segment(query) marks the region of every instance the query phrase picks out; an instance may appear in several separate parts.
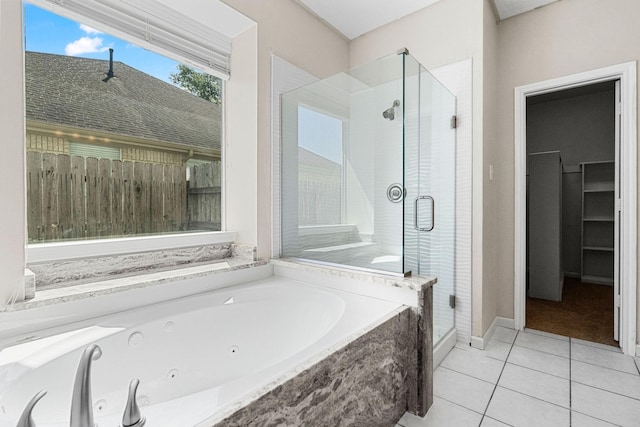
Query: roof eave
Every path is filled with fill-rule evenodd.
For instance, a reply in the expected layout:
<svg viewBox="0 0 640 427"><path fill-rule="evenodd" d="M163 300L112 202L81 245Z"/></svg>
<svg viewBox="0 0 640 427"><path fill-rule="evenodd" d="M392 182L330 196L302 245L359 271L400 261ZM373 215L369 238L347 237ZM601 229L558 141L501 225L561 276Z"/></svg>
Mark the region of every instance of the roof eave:
<svg viewBox="0 0 640 427"><path fill-rule="evenodd" d="M153 149L185 154L190 157L220 158L220 149L207 149L203 147L191 146L164 141L154 140L140 137L136 137L91 129L75 127L40 121L27 119L26 124L26 128L28 132L67 139L76 142L92 144L104 144L112 146L125 147L129 147L134 146L140 148Z"/></svg>

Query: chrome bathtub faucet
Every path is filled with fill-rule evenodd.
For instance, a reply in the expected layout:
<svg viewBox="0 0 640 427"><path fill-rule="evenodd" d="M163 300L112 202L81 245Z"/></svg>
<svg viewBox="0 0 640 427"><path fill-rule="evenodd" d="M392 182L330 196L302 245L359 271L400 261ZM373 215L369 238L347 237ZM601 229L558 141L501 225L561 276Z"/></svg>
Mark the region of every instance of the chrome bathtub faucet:
<svg viewBox="0 0 640 427"><path fill-rule="evenodd" d="M26 406L22 414L17 423L16 427L34 427L36 426L33 420L32 416L32 412L34 407L42 397L47 394L47 390L42 390L33 396Z"/></svg>
<svg viewBox="0 0 640 427"><path fill-rule="evenodd" d="M80 360L75 378L71 404L70 427L95 427L93 412L91 390L91 381L90 377L92 361L100 358L102 354L101 348L97 344L93 344L85 348Z"/></svg>
<svg viewBox="0 0 640 427"><path fill-rule="evenodd" d="M129 383L129 392L122 420L122 427L144 427L146 419L141 414L137 402L137 391L140 381L136 378Z"/></svg>

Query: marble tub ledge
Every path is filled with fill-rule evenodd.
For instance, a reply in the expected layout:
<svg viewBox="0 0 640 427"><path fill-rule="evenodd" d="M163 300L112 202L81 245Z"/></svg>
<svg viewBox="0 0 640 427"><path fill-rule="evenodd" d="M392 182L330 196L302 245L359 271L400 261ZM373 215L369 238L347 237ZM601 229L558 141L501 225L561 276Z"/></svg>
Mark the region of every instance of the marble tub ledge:
<svg viewBox="0 0 640 427"><path fill-rule="evenodd" d="M405 277L365 271L361 271L337 266L329 266L306 262L297 259L283 258L275 258L270 260L271 264L278 266L307 271L349 279L353 279L378 283L400 288L416 291L420 293L433 286L437 283L437 279L433 277L418 275Z"/></svg>
<svg viewBox="0 0 640 427"><path fill-rule="evenodd" d="M170 282L197 278L260 266L267 265L269 261L250 261L245 258L226 258L217 262L150 273L99 281L64 287L36 291L35 298L15 303L7 311L18 311L27 309L80 300L164 284Z"/></svg>

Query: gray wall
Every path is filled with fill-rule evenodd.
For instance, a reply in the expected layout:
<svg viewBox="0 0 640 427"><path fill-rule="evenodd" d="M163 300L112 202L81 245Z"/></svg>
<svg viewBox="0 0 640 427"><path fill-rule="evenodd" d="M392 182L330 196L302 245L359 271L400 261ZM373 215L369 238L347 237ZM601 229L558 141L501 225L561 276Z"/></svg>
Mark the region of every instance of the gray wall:
<svg viewBox="0 0 640 427"><path fill-rule="evenodd" d="M566 273L580 274L581 228L581 176L579 166L581 162L613 160L615 152L614 140L615 134L615 94L613 81L602 84L593 85L591 94L583 89L562 91L563 98L555 94L543 95L529 98L527 105L527 154L538 152L560 150L563 166L563 233L562 237L563 247L563 268Z"/></svg>

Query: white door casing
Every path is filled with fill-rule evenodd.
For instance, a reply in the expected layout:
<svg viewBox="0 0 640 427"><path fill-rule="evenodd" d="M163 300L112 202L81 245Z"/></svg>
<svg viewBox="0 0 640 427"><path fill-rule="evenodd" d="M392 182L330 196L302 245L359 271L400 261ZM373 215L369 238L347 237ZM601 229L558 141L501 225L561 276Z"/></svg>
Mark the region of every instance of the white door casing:
<svg viewBox="0 0 640 427"><path fill-rule="evenodd" d="M522 86L515 88L515 162L514 250L514 323L516 329L521 330L525 327L526 293L526 105L527 97L605 81L620 80L621 109L620 144L620 190L619 251L619 270L618 281L620 288L620 346L625 354L636 355L637 267L637 100L636 92L637 80L637 65L634 61L617 65Z"/></svg>
<svg viewBox="0 0 640 427"><path fill-rule="evenodd" d="M614 142L615 146L615 174L614 221L614 298L613 302L614 328L614 340L620 341L620 327L621 307L620 303L621 299L620 286L620 227L621 213L620 209L621 203L620 185L621 177L620 171L622 162L621 155L622 100L620 80L615 81L615 138Z"/></svg>

